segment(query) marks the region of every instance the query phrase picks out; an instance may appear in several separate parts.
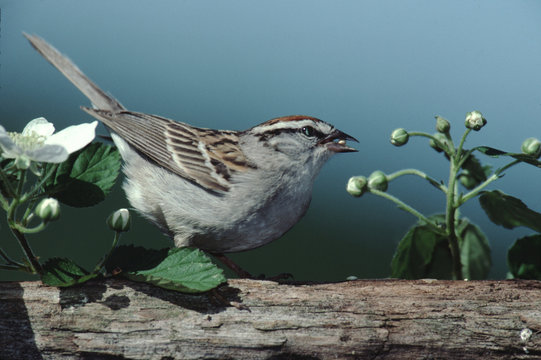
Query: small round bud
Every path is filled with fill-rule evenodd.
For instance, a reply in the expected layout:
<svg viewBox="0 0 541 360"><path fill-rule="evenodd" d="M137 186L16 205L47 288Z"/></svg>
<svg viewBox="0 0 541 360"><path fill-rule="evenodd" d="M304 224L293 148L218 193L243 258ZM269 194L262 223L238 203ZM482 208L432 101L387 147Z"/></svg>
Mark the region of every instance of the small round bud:
<svg viewBox="0 0 541 360"><path fill-rule="evenodd" d="M368 180L363 176L354 176L349 179L346 189L349 194L356 197L359 197L364 194L367 190L367 186Z"/></svg>
<svg viewBox="0 0 541 360"><path fill-rule="evenodd" d="M48 198L41 200L39 204L38 204L33 212L45 222L53 221L58 219L60 215L60 206L57 200L53 198Z"/></svg>
<svg viewBox="0 0 541 360"><path fill-rule="evenodd" d="M441 151L447 150L448 144L448 140L444 134L440 133L436 133L432 135L436 140L444 146L444 148L440 147L440 146L437 142L432 139L429 141L429 145L438 152L443 152Z"/></svg>
<svg viewBox="0 0 541 360"><path fill-rule="evenodd" d="M109 216L106 222L109 227L113 230L119 232L124 232L129 230L130 226L130 214L128 210L123 208L116 211Z"/></svg>
<svg viewBox="0 0 541 360"><path fill-rule="evenodd" d="M476 111L469 112L466 114L465 125L467 128L472 129L476 131L479 131L485 124L486 126L487 120L482 116L481 112L474 110Z"/></svg>
<svg viewBox="0 0 541 360"><path fill-rule="evenodd" d="M443 133L445 134L449 133L450 129L450 124L448 120L438 115L436 117L435 115L436 121L436 129L439 133Z"/></svg>
<svg viewBox="0 0 541 360"><path fill-rule="evenodd" d="M390 140L391 143L396 146L400 146L404 145L408 142L409 138L409 135L406 130L402 128L398 128L393 131L391 135Z"/></svg>
<svg viewBox="0 0 541 360"><path fill-rule="evenodd" d="M538 139L534 138L528 138L522 143L521 150L524 154L533 156L538 159L541 155L541 143Z"/></svg>
<svg viewBox="0 0 541 360"><path fill-rule="evenodd" d="M369 190L373 190L386 191L388 187L388 181L387 177L382 171L378 170L372 173L368 178L368 183L367 185Z"/></svg>

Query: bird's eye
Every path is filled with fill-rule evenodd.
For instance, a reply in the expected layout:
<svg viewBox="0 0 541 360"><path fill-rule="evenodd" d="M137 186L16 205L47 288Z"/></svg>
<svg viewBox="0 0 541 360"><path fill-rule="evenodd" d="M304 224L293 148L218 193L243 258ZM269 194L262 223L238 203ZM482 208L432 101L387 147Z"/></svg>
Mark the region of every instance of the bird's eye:
<svg viewBox="0 0 541 360"><path fill-rule="evenodd" d="M305 136L312 137L315 135L315 131L313 127L307 126L303 127L302 127L301 131Z"/></svg>

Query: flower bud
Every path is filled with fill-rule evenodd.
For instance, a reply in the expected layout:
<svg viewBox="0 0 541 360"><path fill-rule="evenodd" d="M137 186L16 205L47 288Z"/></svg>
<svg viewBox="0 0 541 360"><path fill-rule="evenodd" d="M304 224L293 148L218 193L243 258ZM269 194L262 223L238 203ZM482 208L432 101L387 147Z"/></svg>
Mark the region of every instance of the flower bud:
<svg viewBox="0 0 541 360"><path fill-rule="evenodd" d="M113 230L119 232L124 232L129 230L130 226L130 214L128 210L123 208L116 211L109 216L106 222L109 227Z"/></svg>
<svg viewBox="0 0 541 360"><path fill-rule="evenodd" d="M432 139L430 140L429 145L438 152L443 152L441 151L447 150L448 142L448 140L444 134L440 133L436 133L432 135L440 143L445 147L443 148L440 147L437 142Z"/></svg>
<svg viewBox="0 0 541 360"><path fill-rule="evenodd" d="M436 117L435 115L436 121L436 130L440 133L446 134L449 133L450 128L450 124L448 120L438 115Z"/></svg>
<svg viewBox="0 0 541 360"><path fill-rule="evenodd" d="M485 124L486 126L487 120L482 116L481 112L474 110L476 111L469 112L466 114L465 125L467 128L472 129L476 131L479 131Z"/></svg>
<svg viewBox="0 0 541 360"><path fill-rule="evenodd" d="M535 158L539 158L541 154L541 143L538 139L534 138L528 138L522 143L521 150L524 154L534 156Z"/></svg>
<svg viewBox="0 0 541 360"><path fill-rule="evenodd" d="M368 180L363 176L354 176L349 179L346 189L349 194L356 197L359 197L364 194L367 190L367 186Z"/></svg>
<svg viewBox="0 0 541 360"><path fill-rule="evenodd" d="M38 204L33 212L45 222L53 221L58 219L60 215L60 208L59 204L57 200L53 198L48 198L41 200L39 204Z"/></svg>
<svg viewBox="0 0 541 360"><path fill-rule="evenodd" d="M373 190L386 191L388 187L388 180L386 176L382 171L378 170L372 173L368 178L368 183L367 185L369 190Z"/></svg>
<svg viewBox="0 0 541 360"><path fill-rule="evenodd" d="M406 144L407 143L409 139L409 135L406 130L402 128L398 128L393 131L391 135L390 141L393 145L397 146L401 146Z"/></svg>

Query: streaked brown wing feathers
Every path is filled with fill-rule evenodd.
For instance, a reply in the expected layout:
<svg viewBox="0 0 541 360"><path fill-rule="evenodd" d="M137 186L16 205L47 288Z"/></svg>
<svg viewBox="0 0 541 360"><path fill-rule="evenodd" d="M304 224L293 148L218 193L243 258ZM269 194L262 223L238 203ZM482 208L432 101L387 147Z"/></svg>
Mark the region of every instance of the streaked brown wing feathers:
<svg viewBox="0 0 541 360"><path fill-rule="evenodd" d="M87 112L103 121L106 126L116 133L138 151L168 170L194 182L212 191L227 191L230 185L228 180L231 176L231 171L242 171L249 167L238 145L238 138L235 132L218 132L222 139L216 142L217 131L195 128L183 123L157 116L127 111L115 112L85 108Z"/></svg>

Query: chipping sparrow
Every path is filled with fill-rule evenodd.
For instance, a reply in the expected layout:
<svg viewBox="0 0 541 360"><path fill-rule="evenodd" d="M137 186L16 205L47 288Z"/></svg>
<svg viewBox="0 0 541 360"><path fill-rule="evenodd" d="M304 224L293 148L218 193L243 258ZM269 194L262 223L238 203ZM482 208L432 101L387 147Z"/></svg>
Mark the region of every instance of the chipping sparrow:
<svg viewBox="0 0 541 360"><path fill-rule="evenodd" d="M67 77L92 102L93 108L82 107L85 111L105 124L124 161L125 182L123 187L132 206L173 238L176 246L194 246L215 254L247 250L258 247L277 239L299 221L309 206L314 180L324 163L335 153L357 151L346 145L346 140L358 141L327 123L312 117L295 115L273 119L244 131L229 131L198 128L158 116L128 111L119 102L96 86L68 59L40 37L25 34L34 48Z"/></svg>

